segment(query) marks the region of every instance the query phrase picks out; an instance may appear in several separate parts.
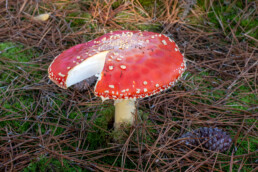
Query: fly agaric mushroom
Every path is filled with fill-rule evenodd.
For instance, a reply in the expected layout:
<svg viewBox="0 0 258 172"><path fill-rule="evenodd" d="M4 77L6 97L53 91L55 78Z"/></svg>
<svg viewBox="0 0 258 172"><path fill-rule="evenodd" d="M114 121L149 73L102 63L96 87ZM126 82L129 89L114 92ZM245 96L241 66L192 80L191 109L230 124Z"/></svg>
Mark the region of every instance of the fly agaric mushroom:
<svg viewBox="0 0 258 172"><path fill-rule="evenodd" d="M65 89L92 76L99 76L95 88L95 95L101 97L103 101L107 99L115 99L115 128L117 128L123 123L132 124L134 120L135 104L135 99L148 97L171 87L183 73L186 67L184 58L175 42L164 35L156 33L144 31L116 31L104 35L91 41L77 45L65 51L55 58L48 69L49 78L60 87Z"/></svg>

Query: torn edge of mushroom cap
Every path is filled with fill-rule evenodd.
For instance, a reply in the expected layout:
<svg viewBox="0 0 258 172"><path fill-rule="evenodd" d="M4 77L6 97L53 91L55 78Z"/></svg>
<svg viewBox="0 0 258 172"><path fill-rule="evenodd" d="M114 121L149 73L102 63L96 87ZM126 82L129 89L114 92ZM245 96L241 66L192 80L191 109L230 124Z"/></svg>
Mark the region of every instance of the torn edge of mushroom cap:
<svg viewBox="0 0 258 172"><path fill-rule="evenodd" d="M60 83L56 80L54 79L54 75L52 69L52 65L58 57L60 54L56 56L50 64L48 68L48 78L58 86L64 89L67 89L67 87L65 82L60 82ZM59 84L62 83L64 84Z"/></svg>
<svg viewBox="0 0 258 172"><path fill-rule="evenodd" d="M97 96L101 98L102 102L106 101L104 100L109 100L109 97L99 96L97 95L95 91L96 89L96 87L99 81L102 79L103 71L98 75L98 78L95 84L94 88L94 92L95 96Z"/></svg>
<svg viewBox="0 0 258 172"><path fill-rule="evenodd" d="M97 74L100 74L103 70L105 64L106 56L109 52L110 51L104 51L96 53L92 55L89 55L83 58L82 57L83 53L84 54L88 54L88 52L81 52L82 54L77 54L76 51L76 46L74 46L55 57L54 59L51 63L48 69L48 76L55 84L64 89L66 89L72 85L73 85L86 79ZM56 59L60 60L55 64ZM61 54L63 56L59 59L58 59ZM82 44L78 44L77 46L82 46ZM75 53L72 52L75 51Z"/></svg>

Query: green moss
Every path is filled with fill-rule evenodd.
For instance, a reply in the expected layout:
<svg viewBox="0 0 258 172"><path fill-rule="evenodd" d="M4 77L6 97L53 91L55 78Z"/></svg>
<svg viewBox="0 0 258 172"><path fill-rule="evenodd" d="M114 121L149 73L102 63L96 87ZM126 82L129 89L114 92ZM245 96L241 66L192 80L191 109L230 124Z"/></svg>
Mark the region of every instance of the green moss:
<svg viewBox="0 0 258 172"><path fill-rule="evenodd" d="M114 3L112 4L112 8L115 9L119 7L120 5L124 4L124 0L118 0L114 1Z"/></svg>
<svg viewBox="0 0 258 172"><path fill-rule="evenodd" d="M162 28L160 24L151 24L147 23L149 24L123 24L124 28L128 29L129 30L140 30L144 31L157 32L161 32L162 29L160 28Z"/></svg>
<svg viewBox="0 0 258 172"><path fill-rule="evenodd" d="M243 85L236 89L235 92L231 95L236 98L234 99L236 100L228 102L226 105L232 107L236 109L245 110L247 110L251 107L249 106L254 106L258 103L257 100L257 95L253 94L250 88L244 85Z"/></svg>
<svg viewBox="0 0 258 172"><path fill-rule="evenodd" d="M79 119L83 118L83 115L75 110L74 110L68 114L67 115L68 118L71 119Z"/></svg>
<svg viewBox="0 0 258 172"><path fill-rule="evenodd" d="M30 67L31 68L39 67L39 65L29 63L33 58L39 56L39 54L36 50L32 49L25 49L24 45L11 43L9 42L5 42L7 43L0 43L0 58L3 59L0 63L0 89L6 88L2 86L8 85L13 82L21 82L19 81L26 79L20 74L27 73L31 75L26 78L29 80L31 79L30 76L41 74L41 72L36 70L32 72L29 71ZM33 80L38 79L38 80L42 78L42 74L39 79L39 77L33 77ZM14 87L18 87L18 85L14 83Z"/></svg>
<svg viewBox="0 0 258 172"><path fill-rule="evenodd" d="M139 0L140 4L144 7L144 9L148 8L153 7L153 6L155 2L155 0ZM158 1L160 0L156 1L156 2L160 2Z"/></svg>
<svg viewBox="0 0 258 172"><path fill-rule="evenodd" d="M92 121L92 124L88 124L93 127L91 129L90 127L91 132L88 132L86 140L88 144L89 147L87 148L90 150L94 150L101 147L102 148L108 145L106 144L109 143L110 139L112 139L109 134L110 134L110 130L112 130L113 126L114 110L114 106L109 106L111 107L106 107L105 109L98 113L97 118L93 119L90 118L92 118L94 114L93 113L89 114L88 121Z"/></svg>
<svg viewBox="0 0 258 172"><path fill-rule="evenodd" d="M49 158L43 156L41 157L40 157L38 161L32 162L24 169L23 168L23 172L33 172L37 171L42 172L48 171L49 172L66 172L77 171L77 172L88 171L85 169L83 169L78 166L74 163L65 159L62 160L63 164L58 160L54 158L49 159Z"/></svg>
<svg viewBox="0 0 258 172"><path fill-rule="evenodd" d="M67 22L70 22L71 23L71 27L79 27L83 25L88 22L90 27L91 23L92 22L90 22L92 18L92 17L89 13L83 12L71 12L73 13L69 13L66 18Z"/></svg>
<svg viewBox="0 0 258 172"><path fill-rule="evenodd" d="M123 11L121 12L120 12L116 15L115 20L119 25L123 26L124 29L131 30L140 30L144 31L144 30L148 31L157 32L161 32L162 30L162 26L161 24L157 22L149 23L138 23L126 22L129 21L133 18L135 18L135 14L127 11Z"/></svg>
<svg viewBox="0 0 258 172"><path fill-rule="evenodd" d="M159 4L160 6L161 2L160 0L138 0L138 1L141 5L146 11L151 10L149 9L154 8L154 3L156 2L158 6ZM120 5L124 4L125 1L123 0L117 0L112 4L112 8L115 9L119 7Z"/></svg>
<svg viewBox="0 0 258 172"><path fill-rule="evenodd" d="M143 30L144 32L144 30L154 32L161 32L162 28L161 24L157 23L152 23L154 24L148 23L144 24L137 24L136 26L139 30Z"/></svg>
<svg viewBox="0 0 258 172"><path fill-rule="evenodd" d="M42 75L38 75L42 72L38 70L31 71L32 68L39 67L39 65L33 64L31 63L32 59L40 54L34 49L26 49L22 44L16 44L9 42L4 43L0 43L0 104L1 108L2 106L1 116L4 117L6 116L13 119L18 118L16 119L26 118L26 115L30 114L33 109L35 104L34 100L31 96L32 93L36 93L33 91L27 91L24 88L26 84L30 85L42 79ZM9 126L17 132L25 132L29 128L29 124L20 120L10 120L0 122L0 127ZM12 90L12 89L16 90L12 92L7 90Z"/></svg>
<svg viewBox="0 0 258 172"><path fill-rule="evenodd" d="M251 152L255 152L257 148L258 142L258 140L253 138L248 138L247 140L243 140L240 138L239 140L238 138L237 145L238 143L238 148L235 154L235 155L239 155L246 154L247 152L248 147L249 147L249 151Z"/></svg>
<svg viewBox="0 0 258 172"><path fill-rule="evenodd" d="M245 2L239 1L235 1L227 5L225 5L226 1L222 0L220 0L217 2L212 4L213 9L212 7L208 13L209 23L212 27L217 28L221 30L224 28L225 32L226 35L230 35L232 31L236 31L235 32L236 37L240 40L246 39L246 37L242 35L247 32L249 36L252 36L257 39L258 35L258 33L257 29L253 29L258 25L258 20L256 20L254 16L255 10L253 5L249 6L248 10L247 15L243 14L243 10L245 7ZM205 11L207 8L207 4L203 1L198 1L198 6L202 7ZM252 39L248 39L246 40L253 44L255 43ZM251 3L251 1L247 3Z"/></svg>
<svg viewBox="0 0 258 172"><path fill-rule="evenodd" d="M31 62L40 54L33 49L27 49L22 45L8 42L6 43L0 43L0 59L1 57L0 66L1 71L0 80L0 99L1 113L1 117L6 117L5 120L0 123L0 127L8 126L17 133L23 133L30 129L33 133L37 133L41 132L43 134L48 131L55 131L54 135L58 135L65 131L63 128L59 127L55 130L55 126L50 126L46 124L37 124L26 120L34 121L38 121L42 120L41 115L42 117L43 109L37 103L38 97L37 95L41 94L40 91L31 89L26 89L27 85L33 85L42 80L42 76L46 74L47 70L43 72L39 70L34 70L40 66ZM62 100L66 99L66 95L60 95L57 97L51 97L48 101L42 98L40 103L48 103L52 104L51 109L48 113L48 117L46 122L58 123L58 117L55 116L56 112L59 112L60 107L65 102ZM64 115L66 109L62 108L64 111ZM35 117L39 117L39 119L35 119ZM8 91L13 89L15 91ZM34 112L32 116L32 112Z"/></svg>
<svg viewBox="0 0 258 172"><path fill-rule="evenodd" d="M56 4L58 9L59 8L60 11L65 11L66 14L65 19L66 21L69 25L72 30L76 32L82 29L84 30L86 29L89 33L93 33L96 32L97 27L97 23L96 20L93 19L91 14L87 11L90 11L90 5L92 2L87 0L81 0L83 1L73 3L60 1L60 5L57 1ZM87 34L83 35L84 40L88 41L89 39ZM89 10L85 10L85 9L89 9ZM70 32L70 30L67 31Z"/></svg>
<svg viewBox="0 0 258 172"><path fill-rule="evenodd" d="M7 43L0 43L0 57L7 58L11 60L14 60L18 62L28 62L34 57L38 55L38 54L39 53L32 49L28 49L24 50L24 46L20 44L16 44L9 42L5 42Z"/></svg>
<svg viewBox="0 0 258 172"><path fill-rule="evenodd" d="M237 141L237 143L235 147L237 148L235 153L236 157L238 155L248 154L248 146L250 152L255 152L257 150L258 140L255 138L250 138L250 137L246 139L246 137L243 141L243 135L240 135ZM251 155L253 156L242 157L245 159L239 159L239 161L245 160L244 161L243 163L246 164L242 167L241 171L245 171L247 172L252 171L253 167L252 169L251 165L256 159L255 154ZM240 167L240 163L234 163L233 166L233 171L237 171ZM223 169L225 169L225 171L229 171L229 169L228 167Z"/></svg>

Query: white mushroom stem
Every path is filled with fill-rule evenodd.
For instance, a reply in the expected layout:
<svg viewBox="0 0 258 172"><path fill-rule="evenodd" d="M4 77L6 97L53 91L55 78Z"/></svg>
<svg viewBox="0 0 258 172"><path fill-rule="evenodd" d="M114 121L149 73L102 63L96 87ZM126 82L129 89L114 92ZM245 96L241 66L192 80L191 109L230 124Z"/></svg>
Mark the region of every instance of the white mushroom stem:
<svg viewBox="0 0 258 172"><path fill-rule="evenodd" d="M117 129L119 128L121 124L133 124L134 120L135 110L135 100L129 99L127 100L115 100L115 104L114 102L115 108L115 121L114 125L115 129Z"/></svg>

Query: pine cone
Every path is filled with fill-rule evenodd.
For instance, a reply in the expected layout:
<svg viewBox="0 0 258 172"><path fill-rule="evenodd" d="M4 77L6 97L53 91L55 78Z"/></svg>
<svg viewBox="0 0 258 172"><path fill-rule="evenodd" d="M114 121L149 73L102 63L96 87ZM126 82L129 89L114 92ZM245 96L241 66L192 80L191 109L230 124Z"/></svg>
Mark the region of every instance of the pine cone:
<svg viewBox="0 0 258 172"><path fill-rule="evenodd" d="M184 134L180 137L180 139L185 138L189 138L181 141L184 143L189 146L194 145L192 146L197 146L203 143L203 147L210 150L215 151L223 152L229 149L231 145L232 141L229 134L228 136L227 133L222 131L221 129L215 128L211 128L203 127L198 129L191 131L193 132L188 132Z"/></svg>

